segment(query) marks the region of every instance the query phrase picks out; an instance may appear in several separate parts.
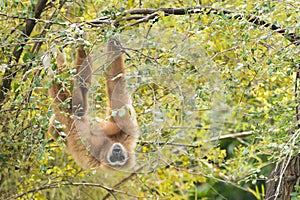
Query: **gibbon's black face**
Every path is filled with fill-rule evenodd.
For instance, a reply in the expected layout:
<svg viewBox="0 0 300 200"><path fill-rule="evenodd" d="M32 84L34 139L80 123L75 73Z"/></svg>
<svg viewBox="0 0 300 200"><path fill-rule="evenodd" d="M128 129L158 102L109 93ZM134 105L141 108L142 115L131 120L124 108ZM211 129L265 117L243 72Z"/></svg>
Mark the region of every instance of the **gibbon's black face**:
<svg viewBox="0 0 300 200"><path fill-rule="evenodd" d="M109 165L114 166L121 166L125 165L128 159L128 153L127 151L121 143L114 143L108 153L107 158Z"/></svg>

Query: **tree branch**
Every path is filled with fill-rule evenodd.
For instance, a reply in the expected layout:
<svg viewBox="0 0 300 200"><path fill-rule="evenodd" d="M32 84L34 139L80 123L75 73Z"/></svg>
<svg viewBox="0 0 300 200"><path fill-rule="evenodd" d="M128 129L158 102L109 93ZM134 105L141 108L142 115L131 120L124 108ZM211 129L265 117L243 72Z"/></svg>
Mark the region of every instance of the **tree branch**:
<svg viewBox="0 0 300 200"><path fill-rule="evenodd" d="M140 23L148 22L149 20L154 19L159 16L159 13L155 12L156 13L153 13L147 16L137 20L137 21L127 26L134 26Z"/></svg>
<svg viewBox="0 0 300 200"><path fill-rule="evenodd" d="M128 176L123 179L118 183L114 186L112 188L113 190L117 189L121 186L126 182L128 181L133 177L139 173L143 168L144 167L141 167L139 168L133 172ZM108 192L103 198L103 200L105 200L109 198L112 193L113 192Z"/></svg>
<svg viewBox="0 0 300 200"><path fill-rule="evenodd" d="M244 13L240 13L233 10L222 9L220 8L216 8L208 6L195 6L197 7L179 8L160 8L158 9L146 8L127 10L122 13L124 16L129 15L141 15L137 17L132 17L122 18L118 20L114 21L108 21L113 24L118 25L121 21L138 20L130 26L138 25L137 24L146 22L158 16L154 13L163 12L165 16L174 15L202 14L208 14L213 13L219 15L228 15L229 18L240 19L244 19L251 23L256 25L265 27L271 30L281 34L289 41L296 46L300 44L300 36L294 33L290 33L287 29L275 24L270 23L263 20L258 16L252 14L246 15ZM96 26L103 23L103 20L98 20L96 19L86 23L90 24L88 25ZM148 15L150 16L145 16L141 18L142 15ZM107 19L104 23L108 23Z"/></svg>
<svg viewBox="0 0 300 200"><path fill-rule="evenodd" d="M210 142L215 142L219 140L231 139L235 139L249 136L255 133L252 131L246 131L248 132L244 132L229 134L213 137L208 140L200 141L205 143ZM171 142L160 142L144 141L140 141L139 144L142 145L151 145L168 146L186 147L194 148L198 148L201 147L201 143L199 144L187 144Z"/></svg>
<svg viewBox="0 0 300 200"><path fill-rule="evenodd" d="M138 15L144 14L142 15L152 14L159 11L163 11L166 15L180 15L193 14L214 13L221 12L225 14L229 14L236 13L235 11L218 8L214 8L209 6L195 6L197 7L179 8L165 8L153 9L149 8L135 9L124 11L125 16L126 15L129 14L133 15L140 14Z"/></svg>
<svg viewBox="0 0 300 200"><path fill-rule="evenodd" d="M116 188L110 188L101 184L96 183L82 182L56 182L58 183L54 183L46 185L33 189L27 191L23 193L14 195L7 198L5 199L7 200L12 199L16 199L22 197L31 193L35 193L40 191L49 189L58 188L62 186L82 186L93 187L97 187L101 188L105 190L116 199L117 199L113 192L115 192L124 194L128 196L134 196L132 195L127 193L127 192L116 190Z"/></svg>
<svg viewBox="0 0 300 200"><path fill-rule="evenodd" d="M3 16L4 18L5 19L0 19L0 21L2 20L13 19L25 20L26 21L30 20L35 22L36 23L40 23L51 24L64 25L62 26L70 24L69 22L62 22L54 21L50 19L47 20L33 17L27 17L15 15L11 15L3 13L0 13L0 16ZM50 18L52 18L51 16Z"/></svg>

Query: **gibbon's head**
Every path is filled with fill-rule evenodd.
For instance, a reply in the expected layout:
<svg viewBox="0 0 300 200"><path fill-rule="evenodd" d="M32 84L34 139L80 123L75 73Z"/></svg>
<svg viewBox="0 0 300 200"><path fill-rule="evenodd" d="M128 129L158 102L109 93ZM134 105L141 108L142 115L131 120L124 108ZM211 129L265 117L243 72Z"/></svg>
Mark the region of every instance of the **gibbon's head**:
<svg viewBox="0 0 300 200"><path fill-rule="evenodd" d="M108 165L112 168L120 169L121 168L127 168L131 166L129 166L130 160L130 156L128 152L124 146L120 143L114 143L109 150L107 154L107 161Z"/></svg>

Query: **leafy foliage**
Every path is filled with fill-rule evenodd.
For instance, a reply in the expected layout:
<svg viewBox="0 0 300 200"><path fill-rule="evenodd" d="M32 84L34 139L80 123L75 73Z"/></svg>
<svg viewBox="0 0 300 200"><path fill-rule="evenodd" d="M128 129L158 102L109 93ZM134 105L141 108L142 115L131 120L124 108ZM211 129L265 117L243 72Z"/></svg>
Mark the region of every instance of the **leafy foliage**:
<svg viewBox="0 0 300 200"><path fill-rule="evenodd" d="M219 12L206 12L176 16L168 16L161 11L157 13L156 17L144 23L134 24L137 20L121 20L134 15L123 15L124 11L136 8L190 7L199 5L236 11L246 16L250 14L256 15L270 23L280 25L290 33L299 34L299 17L300 5L297 0L286 1L218 1L212 0L192 1L93 1L52 1L47 4L29 37L22 32L35 17L36 4L43 1L25 1L14 0L0 2L1 31L0 68L2 91L5 91L5 97L0 103L0 142L2 149L0 153L0 198L37 199L135 199L139 198L150 199L262 199L265 193L265 183L273 166L280 158L298 154L300 149L296 146L299 133L293 136L286 133L295 127L295 109L297 105L297 91L295 87L295 75L300 64L299 55L299 48L281 34L251 22L245 18L236 17ZM53 79L69 89L75 72L73 64L76 45L82 41L92 51L96 73L91 90L91 101L93 105L90 109L91 116L99 116L104 118L106 103L104 76L107 65L105 50L105 43L112 34L120 37L126 53L127 77L140 127L140 136L137 151L138 162L135 171L120 172L116 171L85 171L79 168L64 150L63 138L53 142L51 134L47 133L49 120L53 114L52 101L47 95L47 91L51 84L51 73L55 73ZM54 48L64 49L70 64L63 74L57 73L54 55L49 68L42 64L43 55L51 53ZM89 22L98 18L105 20L96 26ZM11 80L9 91L4 90L7 80ZM119 21L118 26L113 26L112 20ZM297 198L299 185L293 194ZM19 59L15 52L22 50ZM245 137L240 137L242 133L250 133ZM57 121L57 128L64 126ZM67 101L60 106L69 106ZM117 114L122 115L123 110L119 110Z"/></svg>

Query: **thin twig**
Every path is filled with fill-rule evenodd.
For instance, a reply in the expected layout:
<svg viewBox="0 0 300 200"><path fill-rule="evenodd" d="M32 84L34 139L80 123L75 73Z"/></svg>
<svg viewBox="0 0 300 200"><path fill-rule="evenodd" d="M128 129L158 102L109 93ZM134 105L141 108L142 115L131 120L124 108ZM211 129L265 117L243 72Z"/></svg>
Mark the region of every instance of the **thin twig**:
<svg viewBox="0 0 300 200"><path fill-rule="evenodd" d="M232 139L240 138L242 137L246 137L254 134L254 132L252 131L246 131L248 132L244 132L229 134L218 136L213 137L208 140L204 140L202 141L198 144L189 144L170 142L161 142L143 141L139 142L140 145L152 145L167 146L171 146L186 147L197 148L201 147L201 144L204 143L211 142L215 142L219 140Z"/></svg>
<svg viewBox="0 0 300 200"><path fill-rule="evenodd" d="M113 190L117 189L121 186L126 182L128 181L133 177L139 173L143 168L143 166L139 168L133 172L128 176L123 179L118 183L112 187ZM103 200L104 200L108 199L110 195L112 195L111 191L110 193L109 191L103 198Z"/></svg>
<svg viewBox="0 0 300 200"><path fill-rule="evenodd" d="M7 198L6 200L19 198L31 193L35 193L39 191L56 188L58 188L62 186L82 186L93 187L97 187L101 188L105 190L116 199L117 199L115 195L114 196L114 192L121 193L126 194L124 195L133 196L126 192L117 190L113 188L110 188L101 184L96 183L82 182L56 182L58 183L53 183L46 185L33 189L27 191L23 193L14 195Z"/></svg>
<svg viewBox="0 0 300 200"><path fill-rule="evenodd" d="M7 21L7 19L15 19L28 20L35 21L33 22L37 23L54 24L66 26L64 25L70 25L70 23L68 22L61 22L50 20L41 19L32 17L27 17L15 15L9 15L4 13L0 13L0 17L1 16L5 17L5 19L0 19L0 21L3 20Z"/></svg>

